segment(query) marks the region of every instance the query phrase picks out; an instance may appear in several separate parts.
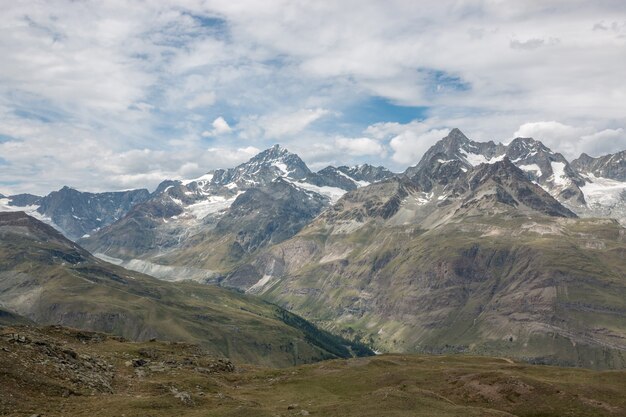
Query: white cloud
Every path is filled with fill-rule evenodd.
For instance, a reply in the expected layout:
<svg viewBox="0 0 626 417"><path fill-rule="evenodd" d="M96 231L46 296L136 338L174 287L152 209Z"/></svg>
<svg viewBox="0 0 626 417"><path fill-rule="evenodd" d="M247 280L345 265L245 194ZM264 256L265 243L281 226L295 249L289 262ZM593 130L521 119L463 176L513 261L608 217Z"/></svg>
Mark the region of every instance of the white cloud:
<svg viewBox="0 0 626 417"><path fill-rule="evenodd" d="M222 134L231 132L231 128L224 118L220 116L213 121L212 125L217 135L218 134Z"/></svg>
<svg viewBox="0 0 626 417"><path fill-rule="evenodd" d="M606 129L587 135L582 136L578 149L579 153L586 152L594 156L599 156L605 154L614 152L617 149L626 150L626 132L624 128L619 128L617 129Z"/></svg>
<svg viewBox="0 0 626 417"><path fill-rule="evenodd" d="M419 133L413 130L407 130L392 138L390 142L390 146L393 150L392 159L397 162L403 164L413 165L417 164L427 149L437 141L444 137L448 134L450 129L434 129L423 133Z"/></svg>
<svg viewBox="0 0 626 417"><path fill-rule="evenodd" d="M336 151L349 153L349 155L358 156L373 155L382 156L386 153L384 147L378 142L372 139L364 137L360 138L353 138L337 137L334 142L336 147Z"/></svg>
<svg viewBox="0 0 626 417"><path fill-rule="evenodd" d="M204 131L202 134L203 137L217 136L227 134L233 131L230 126L224 118L220 116L213 121L212 124L213 129L210 131Z"/></svg>

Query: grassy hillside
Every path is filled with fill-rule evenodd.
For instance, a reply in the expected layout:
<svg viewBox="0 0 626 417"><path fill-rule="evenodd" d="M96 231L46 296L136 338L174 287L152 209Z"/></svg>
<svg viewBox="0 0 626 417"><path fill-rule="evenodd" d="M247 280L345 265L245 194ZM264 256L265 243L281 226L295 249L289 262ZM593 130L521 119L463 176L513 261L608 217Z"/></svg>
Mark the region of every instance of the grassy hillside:
<svg viewBox="0 0 626 417"><path fill-rule="evenodd" d="M358 347L318 329L278 307L253 297L221 288L188 282L172 283L162 281L100 261L47 226L23 214L0 214L0 306L41 324L60 324L73 327L108 332L134 340L147 340L154 338L198 343L213 353L243 362L276 366L285 366L338 357L349 357L354 352L368 352L367 348Z"/></svg>
<svg viewBox="0 0 626 417"><path fill-rule="evenodd" d="M461 356L392 355L331 361L283 369L272 369L242 366L208 355L196 346L182 343L149 342L133 343L101 334L57 328L7 328L0 328L0 414L18 417L39 414L45 416L93 416L162 417L175 415L183 417L230 416L322 416L329 417L398 416L563 417L622 416L626 414L626 371L604 372L523 364L500 358Z"/></svg>

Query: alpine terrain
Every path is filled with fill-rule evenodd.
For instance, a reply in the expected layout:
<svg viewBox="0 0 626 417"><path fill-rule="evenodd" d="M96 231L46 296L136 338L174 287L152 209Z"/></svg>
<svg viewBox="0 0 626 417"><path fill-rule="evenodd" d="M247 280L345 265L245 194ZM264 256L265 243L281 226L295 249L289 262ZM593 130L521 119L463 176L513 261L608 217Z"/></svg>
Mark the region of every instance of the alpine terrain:
<svg viewBox="0 0 626 417"><path fill-rule="evenodd" d="M99 260L49 226L23 213L0 213L0 321L12 324L36 323L44 325L53 324L112 333L133 340L159 339L197 343L215 355L226 356L240 362L285 366L325 359L370 353L367 348L348 343L316 328L304 320L282 309L255 298L216 287L190 283L173 284L115 266Z"/></svg>

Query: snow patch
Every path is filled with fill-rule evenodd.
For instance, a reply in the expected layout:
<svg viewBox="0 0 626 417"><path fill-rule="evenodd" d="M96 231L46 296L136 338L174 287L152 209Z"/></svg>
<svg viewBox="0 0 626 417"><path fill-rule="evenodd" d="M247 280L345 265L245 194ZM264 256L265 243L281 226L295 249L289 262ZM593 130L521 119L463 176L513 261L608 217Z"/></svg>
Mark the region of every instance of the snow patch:
<svg viewBox="0 0 626 417"><path fill-rule="evenodd" d="M336 203L346 192L346 191L340 188L327 186L316 186L316 185L304 182L290 182L290 183L302 189L316 193L325 196L329 198L332 204Z"/></svg>
<svg viewBox="0 0 626 417"><path fill-rule="evenodd" d="M421 192L415 197L415 199L418 205L424 205L430 202L433 196L433 192L429 193Z"/></svg>
<svg viewBox="0 0 626 417"><path fill-rule="evenodd" d="M488 160L484 155L480 154L473 153L469 153L464 150L460 151L467 163L473 166L475 166L486 163L487 164L492 164L499 161L503 160L505 156L504 154L499 156L494 157Z"/></svg>
<svg viewBox="0 0 626 417"><path fill-rule="evenodd" d="M14 206L9 204L13 201L9 198L2 198L0 201L0 212L12 212L23 211L28 215L51 226L57 230L63 233L65 232L58 226L54 223L50 217L43 215L37 211L40 207L36 205L24 206Z"/></svg>
<svg viewBox="0 0 626 417"><path fill-rule="evenodd" d="M356 187L361 187L365 186L370 185L370 183L366 181L360 181L353 178L343 172L339 170L336 170L337 173L342 176L350 180L356 184L358 186Z"/></svg>
<svg viewBox="0 0 626 417"><path fill-rule="evenodd" d="M211 182L214 176L212 173L208 173L204 175L194 179L184 180L181 181L182 184L186 186L187 185L194 182L199 182L197 183L203 182L203 183L207 182Z"/></svg>
<svg viewBox="0 0 626 417"><path fill-rule="evenodd" d="M592 174L587 174L588 181L581 189L584 195L585 199L589 205L614 206L618 204L623 204L624 199L621 194L626 193L626 182L622 182L606 178L596 177Z"/></svg>
<svg viewBox="0 0 626 417"><path fill-rule="evenodd" d="M183 204L182 200L174 198L175 197L170 196L170 199L176 204L180 206L183 206Z"/></svg>
<svg viewBox="0 0 626 417"><path fill-rule="evenodd" d="M31 212L36 212L36 210L40 207L36 205L26 206L14 206L9 204L13 201L9 198L2 198L0 201L0 212L8 212L23 211L28 214L32 216Z"/></svg>
<svg viewBox="0 0 626 417"><path fill-rule="evenodd" d="M542 176L542 172L540 168L537 164L530 164L526 165L519 165L518 167L522 170L528 172L534 172L537 177L541 177Z"/></svg>
<svg viewBox="0 0 626 417"><path fill-rule="evenodd" d="M553 173L552 179L555 185L565 186L569 185L570 181L569 177L565 173L565 163L561 162L557 162L551 161L551 165Z"/></svg>
<svg viewBox="0 0 626 417"><path fill-rule="evenodd" d="M241 192L231 198L227 198L222 196L212 196L207 199L190 205L186 207L185 211L189 213L194 217L198 219L202 219L208 215L224 210L230 207L235 200L241 193Z"/></svg>
<svg viewBox="0 0 626 417"><path fill-rule="evenodd" d="M277 161L273 163L273 166L277 168L282 172L281 173L282 176L288 176L290 172L288 169L287 165L283 162L279 161Z"/></svg>

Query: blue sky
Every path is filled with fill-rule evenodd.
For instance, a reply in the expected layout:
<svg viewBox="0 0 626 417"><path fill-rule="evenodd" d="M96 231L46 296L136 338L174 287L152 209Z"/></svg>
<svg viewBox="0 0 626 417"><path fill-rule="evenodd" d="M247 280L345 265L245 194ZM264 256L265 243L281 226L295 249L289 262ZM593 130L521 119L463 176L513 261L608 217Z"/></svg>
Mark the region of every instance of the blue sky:
<svg viewBox="0 0 626 417"><path fill-rule="evenodd" d="M532 136L572 159L583 152L595 155L626 149L626 83L622 82L626 60L626 4L622 1L397 1L306 1L266 0L94 1L44 0L23 2L2 2L0 28L0 193L30 192L43 194L66 184L89 191L152 187L167 178L192 178L214 168L233 166L277 142L298 153L315 170L330 164L376 163L398 171L418 162L425 150L455 126L475 140L508 141L517 136Z"/></svg>

